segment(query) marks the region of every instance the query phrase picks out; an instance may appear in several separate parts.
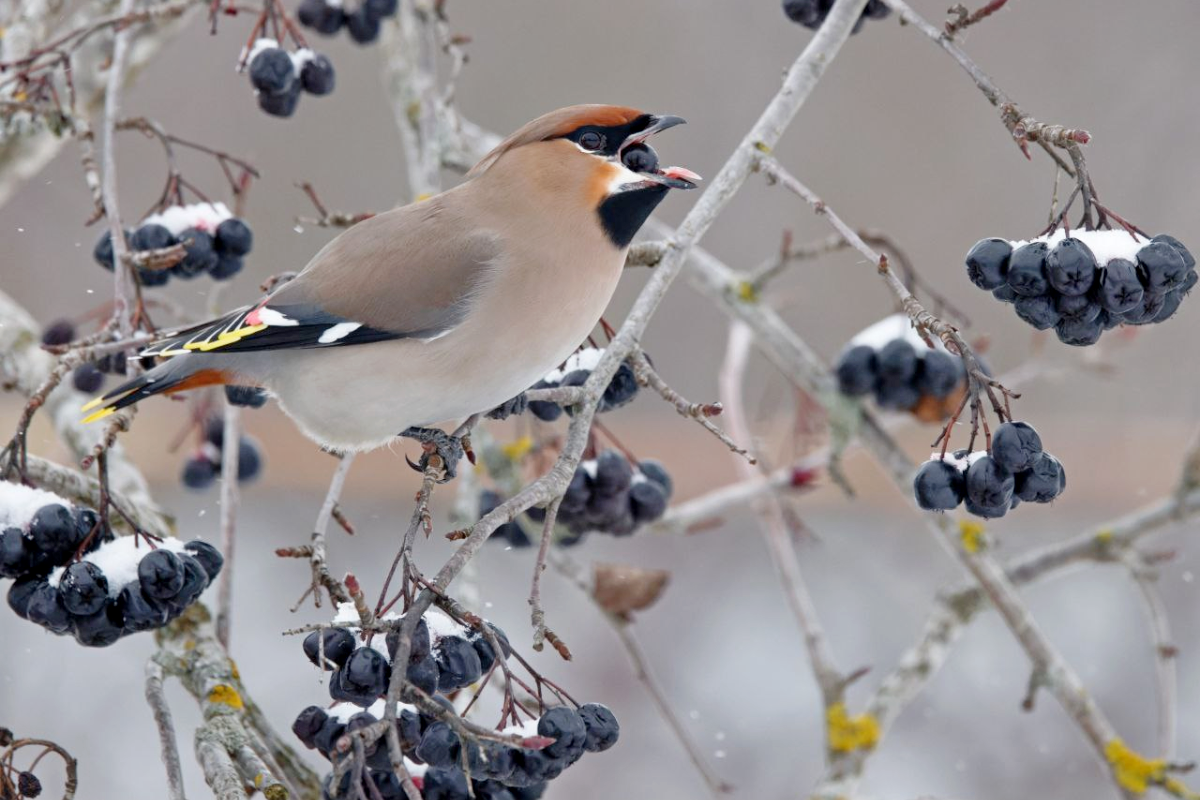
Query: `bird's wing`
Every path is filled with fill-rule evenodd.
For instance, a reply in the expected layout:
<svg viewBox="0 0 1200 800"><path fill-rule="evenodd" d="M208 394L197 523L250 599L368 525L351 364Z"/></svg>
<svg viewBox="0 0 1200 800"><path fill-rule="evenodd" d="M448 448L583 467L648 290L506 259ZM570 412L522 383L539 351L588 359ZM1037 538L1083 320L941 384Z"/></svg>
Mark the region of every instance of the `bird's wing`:
<svg viewBox="0 0 1200 800"><path fill-rule="evenodd" d="M245 352L290 348L326 348L405 338L432 339L448 333L466 317L475 298L487 281L498 253L497 236L486 231L473 230L439 197L373 217L349 229L326 246L303 272L256 305L242 308L216 320L175 332L151 344L141 355L167 357L197 351Z"/></svg>

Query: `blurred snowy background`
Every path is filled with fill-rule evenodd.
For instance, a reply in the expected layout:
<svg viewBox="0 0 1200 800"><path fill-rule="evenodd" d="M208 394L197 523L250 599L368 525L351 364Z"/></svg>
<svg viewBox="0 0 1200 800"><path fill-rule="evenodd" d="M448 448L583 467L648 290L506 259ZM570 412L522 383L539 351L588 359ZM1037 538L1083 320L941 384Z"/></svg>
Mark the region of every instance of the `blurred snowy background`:
<svg viewBox="0 0 1200 800"><path fill-rule="evenodd" d="M778 149L777 156L852 223L886 230L909 252L920 272L972 316L971 336L990 335L989 360L1003 372L1030 354L1031 330L965 280L961 256L980 237L1028 238L1043 228L1054 176L1044 157L1026 163L970 80L939 49L893 20L870 24L849 42ZM664 159L712 176L776 89L781 73L812 35L787 21L775 1L617 0L596 4L452 0L451 26L474 39L457 94L464 114L502 133L555 106L608 101L686 117L690 123L655 142ZM592 537L575 556L669 569L673 578L661 602L638 618L637 630L674 706L739 798L801 798L822 771L821 711L801 642L752 516L744 512L701 534L621 541ZM1106 203L1144 227L1200 247L1200 158L1196 157L1199 5L1193 0L1055 2L1012 1L1006 10L963 36L965 49L1035 118L1090 130L1089 166ZM169 130L246 157L263 171L247 206L257 245L227 304L251 300L266 275L302 266L332 234L295 225L311 208L293 182L311 180L331 208L352 211L388 208L405 196L401 149L381 85L378 49L321 41L338 68L338 89L328 98L308 98L288 123L259 113L245 78L232 72L246 24L224 19L215 38L198 18L126 95L126 113L153 116ZM1176 318L1110 351L1111 374L1075 371L1031 384L1017 407L1070 471L1070 488L1054 506L1029 508L991 526L1004 555L1067 537L1172 491L1181 456L1200 419L1200 373L1194 358L1200 315L1193 301ZM1093 798L1113 791L1079 734L1048 695L1032 713L1021 712L1028 662L995 615L985 615L968 629L942 673L904 714L869 765L864 791L878 798ZM846 466L859 497L852 503L828 483L801 501L800 514L817 536L802 548L803 567L842 668L875 667L849 694L852 711L916 636L937 589L962 578L911 508L868 459L856 454ZM94 652L44 631L0 609L0 725L58 741L79 758L82 800L163 796L156 733L141 691L149 635ZM304 565L275 559L273 549L307 539L333 465L270 407L247 415L247 427L265 445L266 475L245 491L235 586L234 655L251 693L281 729L326 691L285 628L324 618L310 608L288 613L308 578ZM637 682L616 639L588 602L549 572L545 583L549 618L577 656L571 664L545 652L534 661L580 699L607 702L622 721L622 742L613 752L587 758L553 785L548 797L694 799L706 791ZM1150 751L1155 721L1151 646L1134 589L1122 568L1094 567L1024 590L1032 611L1133 747ZM2 286L43 320L86 311L111 290L108 275L89 260L97 232L81 226L90 210L75 151L69 148L0 211ZM777 287L792 325L829 359L857 329L892 311L886 289L859 256L847 253L790 268ZM398 447L358 461L342 503L359 535L330 535L333 572L352 570L373 587L407 520L416 483ZM713 400L728 321L680 281L650 327L645 345L666 378L693 400ZM647 394L604 421L641 456L665 461L684 499L735 477L725 448ZM1180 649L1180 757L1200 757L1200 620L1196 580L1200 555L1190 524L1161 537L1155 545L1179 551L1160 578ZM792 197L753 179L704 243L732 265L746 268L775 253L784 227L803 243L828 231ZM177 481L184 454L165 451L182 422L181 406L149 403L124 440L187 535L216 538L218 493L188 494ZM528 648L527 591L534 554L492 546L478 560L483 611ZM158 145L128 133L120 142L122 204L135 212L157 199L163 175ZM761 363L752 371L754 408L774 408L786 383ZM189 750L196 705L170 686L183 749ZM646 277L629 273L607 317L618 322ZM200 281L167 289L177 301L201 309L207 287ZM422 566L435 569L450 551L436 536L418 549ZM908 428L902 440L920 458L937 431ZM220 175L198 159L190 173L212 192L222 191ZM63 454L40 426L31 446L53 458ZM661 217L676 222L694 195L666 202ZM1081 356L1053 341L1045 357L1067 365ZM917 0L917 11L940 22L945 0ZM190 794L206 796L197 768L184 754ZM19 406L0 394L0 421L11 428Z"/></svg>

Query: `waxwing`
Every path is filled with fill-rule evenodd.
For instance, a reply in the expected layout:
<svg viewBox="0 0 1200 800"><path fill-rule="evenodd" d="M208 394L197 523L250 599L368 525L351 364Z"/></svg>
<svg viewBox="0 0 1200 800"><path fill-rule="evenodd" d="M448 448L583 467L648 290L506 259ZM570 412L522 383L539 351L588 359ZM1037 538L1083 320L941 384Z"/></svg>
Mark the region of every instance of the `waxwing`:
<svg viewBox="0 0 1200 800"><path fill-rule="evenodd" d="M683 167L662 168L645 139L684 120L616 106L578 105L553 111L521 127L482 159L459 186L427 199L374 216L349 228L319 251L302 272L257 303L208 322L161 336L137 356L160 360L154 368L86 405L90 422L154 395L219 384L265 387L308 437L334 452L361 451L379 447L401 434L442 441L446 434L423 427L488 411L516 396L566 359L589 335L615 291L632 238L671 188L692 189L699 177Z"/></svg>

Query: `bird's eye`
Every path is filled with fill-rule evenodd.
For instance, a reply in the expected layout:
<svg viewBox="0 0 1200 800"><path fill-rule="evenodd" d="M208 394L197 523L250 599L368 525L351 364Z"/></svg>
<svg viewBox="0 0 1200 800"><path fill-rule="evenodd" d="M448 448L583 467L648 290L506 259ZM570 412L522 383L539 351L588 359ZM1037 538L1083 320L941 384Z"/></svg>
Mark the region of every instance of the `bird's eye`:
<svg viewBox="0 0 1200 800"><path fill-rule="evenodd" d="M600 150L604 145L606 140L603 135L595 131L585 131L579 138L579 142L580 146L587 150L593 151Z"/></svg>
<svg viewBox="0 0 1200 800"><path fill-rule="evenodd" d="M639 173L649 173L655 171L658 166L658 156L652 148L645 144L640 143L627 147L622 154L622 162L627 169Z"/></svg>

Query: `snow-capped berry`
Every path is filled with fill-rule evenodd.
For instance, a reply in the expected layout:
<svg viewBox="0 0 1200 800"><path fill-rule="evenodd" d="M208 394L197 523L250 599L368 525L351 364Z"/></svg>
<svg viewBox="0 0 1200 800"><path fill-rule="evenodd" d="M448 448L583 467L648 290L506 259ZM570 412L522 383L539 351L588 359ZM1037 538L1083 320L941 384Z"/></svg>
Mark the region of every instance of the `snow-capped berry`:
<svg viewBox="0 0 1200 800"><path fill-rule="evenodd" d="M949 462L939 459L925 462L917 472L914 478L914 493L918 506L925 510L954 510L965 498L965 478L962 472Z"/></svg>
<svg viewBox="0 0 1200 800"><path fill-rule="evenodd" d="M297 19L304 25L324 35L331 35L336 33L341 27L343 23L343 14L340 6L331 5L322 0L303 0L297 11Z"/></svg>
<svg viewBox="0 0 1200 800"><path fill-rule="evenodd" d="M645 477L659 485L663 490L665 495L669 499L673 491L673 482L664 465L659 461L652 459L645 459L638 462L638 469Z"/></svg>
<svg viewBox="0 0 1200 800"><path fill-rule="evenodd" d="M567 758L583 750L587 737L587 730L583 720L575 710L564 706L559 706L546 711L538 720L537 731L539 735L555 739L555 741L541 751L552 758Z"/></svg>
<svg viewBox="0 0 1200 800"><path fill-rule="evenodd" d="M416 756L431 767L436 768L448 769L457 766L461 749L461 742L457 734L453 732L447 723L438 720L425 728L415 752Z"/></svg>
<svg viewBox="0 0 1200 800"><path fill-rule="evenodd" d="M29 771L23 771L18 774L17 785L18 794L23 797L32 800L40 795L42 790L42 784L36 775Z"/></svg>
<svg viewBox="0 0 1200 800"><path fill-rule="evenodd" d="M631 365L627 362L622 362L613 376L609 384L605 389L597 408L597 412L604 412L619 408L631 402L638 393L639 385Z"/></svg>
<svg viewBox="0 0 1200 800"><path fill-rule="evenodd" d="M595 474L592 480L592 489L595 494L612 497L627 490L632 482L633 470L630 464L621 453L615 450L610 449L602 452L597 456L595 464Z"/></svg>
<svg viewBox="0 0 1200 800"><path fill-rule="evenodd" d="M1015 496L1024 501L1042 503L1050 502L1065 490L1066 482L1065 468L1053 455L1044 452L1033 464L1031 468L1017 474L1015 484Z"/></svg>
<svg viewBox="0 0 1200 800"><path fill-rule="evenodd" d="M76 367L72 374L72 384L76 390L89 394L96 393L104 384L104 375L94 363L88 362Z"/></svg>
<svg viewBox="0 0 1200 800"><path fill-rule="evenodd" d="M1090 248L1081 240L1071 237L1065 237L1052 248L1046 258L1047 273L1050 285L1061 294L1070 296L1086 294L1095 282L1097 269L1096 259Z"/></svg>
<svg viewBox="0 0 1200 800"><path fill-rule="evenodd" d="M185 569L182 561L176 554L162 547L146 554L138 563L137 572L142 591L149 597L156 600L166 601L176 598L183 587L185 576Z"/></svg>
<svg viewBox="0 0 1200 800"><path fill-rule="evenodd" d="M145 251L162 249L173 245L178 242L169 229L162 225L155 223L147 223L135 230L129 240L129 247L136 251Z"/></svg>
<svg viewBox="0 0 1200 800"><path fill-rule="evenodd" d="M444 693L453 689L467 686L479 679L482 674L481 662L475 648L463 637L450 635L440 638L434 653L439 672L438 679L439 689Z"/></svg>
<svg viewBox="0 0 1200 800"><path fill-rule="evenodd" d="M218 474L218 466L202 454L186 460L181 477L182 482L187 488L195 490L204 490L211 486L215 481Z"/></svg>
<svg viewBox="0 0 1200 800"><path fill-rule="evenodd" d="M249 226L242 219L232 217L222 221L217 227L214 238L214 247L218 253L236 256L244 256L252 250L253 244L253 234Z"/></svg>
<svg viewBox="0 0 1200 800"><path fill-rule="evenodd" d="M260 387L250 386L234 386L226 385L224 389L227 401L232 405L251 408L260 408L267 402L268 396L266 391Z"/></svg>
<svg viewBox="0 0 1200 800"><path fill-rule="evenodd" d="M1095 294L1097 300L1104 309L1114 313L1124 313L1137 307L1142 302L1144 290L1138 277L1136 267L1132 262L1120 258L1110 260L1100 272Z"/></svg>
<svg viewBox="0 0 1200 800"><path fill-rule="evenodd" d="M878 357L874 348L867 345L858 345L848 349L839 357L835 369L840 392L848 396L861 396L870 392L876 383L878 372Z"/></svg>
<svg viewBox="0 0 1200 800"><path fill-rule="evenodd" d="M109 582L101 569L91 562L82 561L70 564L64 571L59 584L59 590L64 605L69 613L76 616L85 616L93 614L103 609L108 599Z"/></svg>
<svg viewBox="0 0 1200 800"><path fill-rule="evenodd" d="M1027 297L1020 297L1014 304L1014 308L1019 318L1038 330L1047 330L1057 325L1061 318L1053 298L1047 294Z"/></svg>
<svg viewBox="0 0 1200 800"><path fill-rule="evenodd" d="M1056 309L1059 313L1062 321L1089 322L1096 318L1099 314L1101 307L1090 299L1091 293L1084 295L1059 295L1055 300Z"/></svg>
<svg viewBox="0 0 1200 800"><path fill-rule="evenodd" d="M311 749L315 748L315 738L324 725L328 718L327 713L321 708L317 706L310 706L301 711L292 725L292 731L307 748Z"/></svg>
<svg viewBox="0 0 1200 800"><path fill-rule="evenodd" d="M601 752L610 748L616 743L619 737L620 727L615 715L606 706L596 703L587 703L579 708L578 713L585 726L586 734L584 749L590 752Z"/></svg>
<svg viewBox="0 0 1200 800"><path fill-rule="evenodd" d="M887 344L879 351L877 365L879 378L881 382L901 383L910 381L916 374L919 359L916 350L906 339L894 339Z"/></svg>
<svg viewBox="0 0 1200 800"><path fill-rule="evenodd" d="M1036 430L1026 422L1007 422L1000 425L993 434L991 456L998 464L1011 472L1017 472L1030 468L1043 451L1041 439Z"/></svg>
<svg viewBox="0 0 1200 800"><path fill-rule="evenodd" d="M43 331L41 340L43 345L62 345L67 344L75 338L75 327L73 321L66 319L59 319L47 326Z"/></svg>
<svg viewBox="0 0 1200 800"><path fill-rule="evenodd" d="M64 563L74 552L81 540L78 534L73 515L67 508L59 504L49 504L40 508L34 513L25 537L27 549L30 555L32 572L47 572L53 567Z"/></svg>
<svg viewBox="0 0 1200 800"><path fill-rule="evenodd" d="M181 233L178 238L180 244L184 247L185 257L171 268L173 273L184 278L191 278L209 270L216 265L218 258L213 246L213 237L207 232L193 228L188 228Z"/></svg>
<svg viewBox="0 0 1200 800"><path fill-rule="evenodd" d="M351 38L358 44L367 44L376 40L380 32L380 19L372 14L364 7L360 6L360 8L354 12L346 14L344 23Z"/></svg>
<svg viewBox="0 0 1200 800"><path fill-rule="evenodd" d="M896 382L886 380L880 382L876 388L875 398L878 405L882 408L890 410L905 411L912 409L920 401L921 392L912 384L911 380Z"/></svg>
<svg viewBox="0 0 1200 800"><path fill-rule="evenodd" d="M356 641L354 636L349 630L339 627L310 632L303 641L303 650L310 661L317 666L322 666L320 656L323 651L325 661L324 668L331 671L334 667L330 664L340 667L344 665L356 648Z"/></svg>
<svg viewBox="0 0 1200 800"><path fill-rule="evenodd" d="M431 654L424 659L409 666L406 671L406 678L410 684L431 696L439 690L439 669L436 661Z"/></svg>
<svg viewBox="0 0 1200 800"><path fill-rule="evenodd" d="M62 600L60 592L43 579L34 588L29 597L26 609L27 619L57 634L63 634L71 630L71 618Z"/></svg>
<svg viewBox="0 0 1200 800"><path fill-rule="evenodd" d="M258 448L249 437L242 437L239 442L237 460L237 466L238 482L245 482L253 480L260 474L262 467L262 459Z"/></svg>
<svg viewBox="0 0 1200 800"><path fill-rule="evenodd" d="M468 640L475 649L480 660L481 674L486 674L492 667L495 662L495 653L489 639L481 632L475 631ZM487 623L489 627L496 637L504 659L508 658L512 651L506 635L499 627Z"/></svg>
<svg viewBox="0 0 1200 800"><path fill-rule="evenodd" d="M296 79L294 63L289 53L282 48L268 47L260 50L249 63L249 75L251 84L263 94L278 95L289 91Z"/></svg>
<svg viewBox="0 0 1200 800"><path fill-rule="evenodd" d="M1056 334L1062 343L1074 346L1090 346L1098 341L1103 332L1104 326L1098 316L1090 320L1070 319L1062 319L1056 326Z"/></svg>
<svg viewBox="0 0 1200 800"><path fill-rule="evenodd" d="M987 508L997 508L1003 506L1006 511L1014 492L1014 475L990 456L984 455L972 462L966 471L966 497L976 505Z"/></svg>
<svg viewBox="0 0 1200 800"><path fill-rule="evenodd" d="M667 506L667 497L661 486L650 480L633 482L629 488L630 507L634 520L638 523L648 523L657 520L665 513Z"/></svg>
<svg viewBox="0 0 1200 800"><path fill-rule="evenodd" d="M1162 294L1182 285L1189 270L1183 258L1175 247L1165 241L1152 241L1137 252L1137 265L1138 275L1146 292Z"/></svg>
<svg viewBox="0 0 1200 800"><path fill-rule="evenodd" d="M1049 251L1048 245L1040 240L1017 247L1011 254L1007 274L1007 284L1018 295L1031 297L1044 294L1049 287L1049 283L1046 271L1046 257Z"/></svg>
<svg viewBox="0 0 1200 800"><path fill-rule="evenodd" d="M996 237L978 241L967 254L965 261L969 279L981 289L993 290L1005 284L1013 246L1007 241Z"/></svg>
<svg viewBox="0 0 1200 800"><path fill-rule="evenodd" d="M257 95L259 108L269 115L284 118L291 117L297 108L302 90L299 81L294 81L289 87L278 93L261 92Z"/></svg>
<svg viewBox="0 0 1200 800"><path fill-rule="evenodd" d="M941 351L932 350L924 354L914 382L916 389L923 394L931 395L940 399L949 396L960 383L965 375L961 360Z"/></svg>
<svg viewBox="0 0 1200 800"><path fill-rule="evenodd" d="M427 622L422 617L418 622L410 638L408 664L414 664L424 660L431 653L431 639ZM388 632L385 640L390 659L395 660L400 641L400 632L394 629Z"/></svg>
<svg viewBox="0 0 1200 800"><path fill-rule="evenodd" d="M304 91L317 96L327 95L333 91L335 86L335 71L332 63L328 57L322 54L317 54L305 61L300 73L300 81Z"/></svg>
<svg viewBox="0 0 1200 800"><path fill-rule="evenodd" d="M218 259L217 264L209 272L210 278L220 281L229 279L240 273L244 266L244 262L242 256L235 256L227 254L221 254Z"/></svg>
<svg viewBox="0 0 1200 800"><path fill-rule="evenodd" d="M395 14L398 9L398 0L364 0L363 4L369 13L381 19L389 17Z"/></svg>

